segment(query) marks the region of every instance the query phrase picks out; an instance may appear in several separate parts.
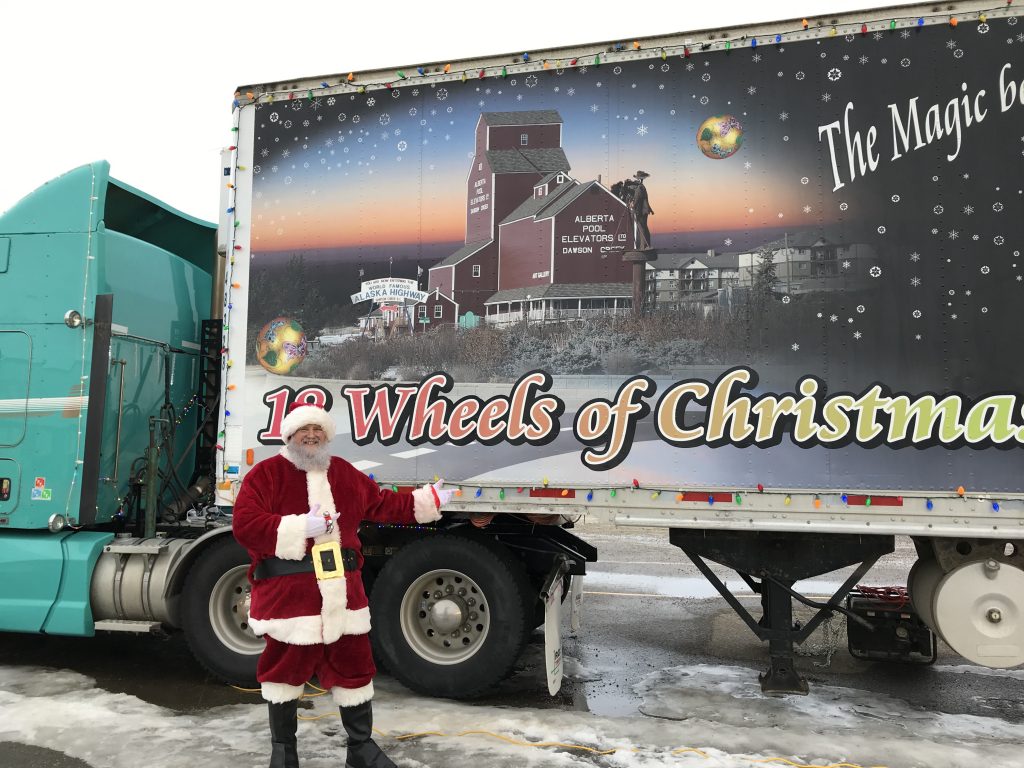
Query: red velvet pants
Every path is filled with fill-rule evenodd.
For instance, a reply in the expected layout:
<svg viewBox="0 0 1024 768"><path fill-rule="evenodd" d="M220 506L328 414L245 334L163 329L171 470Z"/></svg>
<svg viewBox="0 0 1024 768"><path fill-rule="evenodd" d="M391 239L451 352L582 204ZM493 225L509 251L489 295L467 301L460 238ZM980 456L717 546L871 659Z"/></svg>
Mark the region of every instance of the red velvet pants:
<svg viewBox="0 0 1024 768"><path fill-rule="evenodd" d="M315 675L321 687L328 690L333 687L352 689L364 687L370 683L376 672L368 635L345 635L329 645L296 645L284 643L267 636L266 647L258 661L257 674L258 681L291 685L303 685Z"/></svg>

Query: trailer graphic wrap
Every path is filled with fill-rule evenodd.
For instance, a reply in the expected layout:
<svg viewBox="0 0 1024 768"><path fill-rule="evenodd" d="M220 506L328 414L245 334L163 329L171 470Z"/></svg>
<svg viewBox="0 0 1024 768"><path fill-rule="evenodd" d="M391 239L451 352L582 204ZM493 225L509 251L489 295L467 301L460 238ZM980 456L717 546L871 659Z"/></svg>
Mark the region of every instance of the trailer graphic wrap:
<svg viewBox="0 0 1024 768"><path fill-rule="evenodd" d="M725 50L661 56L642 50L623 59L457 82L402 81L388 89L311 91L306 98L257 100L254 118L244 446L268 456L279 442L275 427L291 399L330 400L339 428L336 450L381 478L523 483L525 477L570 485L630 481L698 488L760 484L796 488L929 489L957 483L994 492L1024 492L1016 467L1024 434L1019 306L1024 290L1021 160L1024 136L1024 62L1016 17L776 43L770 38Z"/></svg>

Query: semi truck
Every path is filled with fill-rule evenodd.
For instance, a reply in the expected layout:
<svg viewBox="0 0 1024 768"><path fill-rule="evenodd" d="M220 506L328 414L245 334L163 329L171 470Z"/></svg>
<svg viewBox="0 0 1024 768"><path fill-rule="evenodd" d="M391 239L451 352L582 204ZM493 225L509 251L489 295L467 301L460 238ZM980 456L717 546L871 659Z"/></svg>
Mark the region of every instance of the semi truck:
<svg viewBox="0 0 1024 768"><path fill-rule="evenodd" d="M974 664L1007 668L1024 663L1024 509L1021 291L1024 223L1019 173L1024 105L1024 38L1013 5L962 1L808 18L245 86L233 96L230 144L222 153L220 223L201 222L114 178L104 161L82 166L37 189L0 217L0 630L89 637L99 632L182 632L200 664L225 682L251 683L262 642L248 626L247 556L231 536L231 506L248 469L281 448L280 420L296 401L324 406L339 426L332 448L385 488L405 489L442 477L460 492L436 526L365 525L361 533L376 655L403 684L432 696L476 696L509 674L532 630L545 625L552 690L559 684L560 602L568 596L577 620L581 578L599 554L573 528L579 516L663 530L768 646L765 691L806 693L793 650L835 612L847 616L851 651L866 659L933 661L937 637ZM905 581L882 595L861 585L874 561L893 550L896 535L912 537L919 558ZM798 581L853 566L851 574L826 601L799 594ZM754 616L708 563L732 568L761 599L762 616ZM814 608L810 622L793 622L793 600Z"/></svg>

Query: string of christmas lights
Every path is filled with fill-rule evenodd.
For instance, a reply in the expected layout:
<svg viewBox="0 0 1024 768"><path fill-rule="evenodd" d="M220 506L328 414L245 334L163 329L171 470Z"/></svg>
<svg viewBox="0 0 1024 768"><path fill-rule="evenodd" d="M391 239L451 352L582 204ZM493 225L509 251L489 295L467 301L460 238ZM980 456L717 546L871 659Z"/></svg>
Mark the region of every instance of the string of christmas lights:
<svg viewBox="0 0 1024 768"><path fill-rule="evenodd" d="M324 90L340 88L342 92L366 93L371 90L390 89L411 81L442 82L477 80L489 77L505 78L512 74L538 72L550 69L561 70L565 67L588 66L598 67L612 61L674 56L690 58L694 52L731 51L736 46L756 46L818 37L857 34L865 35L870 32L893 31L903 28L920 28L928 24L946 24L955 28L964 18L952 13L933 13L927 15L889 18L870 22L863 21L840 24L831 24L803 19L799 28L790 29L759 37L744 34L716 39L713 33L705 42L695 43L687 42L652 45L648 48L638 39L629 44L621 42L611 44L604 49L555 59L536 59L527 51L508 63L462 69L453 68L451 63L416 66L416 77L412 78L403 70L397 70L391 79L361 82L357 73L352 72L334 83L324 80L316 88L268 91L257 94L253 91L235 93L233 109L256 102L269 104L280 98L291 100L302 97L312 100ZM1006 0L1005 5L995 6L971 14L972 19L984 24L990 15L1006 15L1014 0Z"/></svg>

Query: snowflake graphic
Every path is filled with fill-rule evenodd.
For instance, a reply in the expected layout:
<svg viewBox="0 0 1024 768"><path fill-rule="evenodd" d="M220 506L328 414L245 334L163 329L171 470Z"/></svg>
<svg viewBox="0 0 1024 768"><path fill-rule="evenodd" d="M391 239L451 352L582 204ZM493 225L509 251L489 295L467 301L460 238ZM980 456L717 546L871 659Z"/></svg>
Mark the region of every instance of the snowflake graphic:
<svg viewBox="0 0 1024 768"><path fill-rule="evenodd" d="M842 76L842 72L838 67L833 67L828 71L827 75L828 79L832 82L837 82Z"/></svg>
<svg viewBox="0 0 1024 768"><path fill-rule="evenodd" d="M1000 246L1005 243L1005 239L1002 235L998 235L993 238L994 245Z"/></svg>
<svg viewBox="0 0 1024 768"><path fill-rule="evenodd" d="M937 235L939 230L937 228L933 228L930 230L932 235Z"/></svg>
<svg viewBox="0 0 1024 768"><path fill-rule="evenodd" d="M939 215L941 215L944 211L944 209L942 205L936 205L933 209L934 214Z"/></svg>
<svg viewBox="0 0 1024 768"><path fill-rule="evenodd" d="M702 96L699 101L702 105L707 105L709 102L709 97L705 96Z"/></svg>
<svg viewBox="0 0 1024 768"><path fill-rule="evenodd" d="M990 26L986 23L980 23L977 28L977 32L980 34L987 34L990 30Z"/></svg>
<svg viewBox="0 0 1024 768"><path fill-rule="evenodd" d="M1013 16L1007 19L1007 24L1011 26L1012 26L1016 25L1018 20L1017 17Z"/></svg>
<svg viewBox="0 0 1024 768"><path fill-rule="evenodd" d="M670 71L670 65L664 62L661 66L661 72L666 73Z"/></svg>
<svg viewBox="0 0 1024 768"><path fill-rule="evenodd" d="M636 132L638 136L645 136L648 134L649 130L647 126L642 124L636 128Z"/></svg>
<svg viewBox="0 0 1024 768"><path fill-rule="evenodd" d="M838 321L838 316L834 314L831 314L829 318L830 322L834 323Z"/></svg>
<svg viewBox="0 0 1024 768"><path fill-rule="evenodd" d="M856 311L861 314L863 314L866 310L866 309L865 305L859 305L856 307Z"/></svg>
<svg viewBox="0 0 1024 768"><path fill-rule="evenodd" d="M801 184L805 185L809 184L809 177L806 177L806 176L801 178L800 183L801 181Z"/></svg>
<svg viewBox="0 0 1024 768"><path fill-rule="evenodd" d="M966 205L963 209L964 214L969 216L973 214L975 210L973 206L969 205Z"/></svg>
<svg viewBox="0 0 1024 768"><path fill-rule="evenodd" d="M849 260L844 260L841 265L844 270L846 270L850 268L852 264Z"/></svg>
<svg viewBox="0 0 1024 768"><path fill-rule="evenodd" d="M391 91L392 98L397 100L400 96L401 91L397 89Z"/></svg>
<svg viewBox="0 0 1024 768"><path fill-rule="evenodd" d="M788 304L791 302L791 298L788 294L782 298L782 303L784 304Z"/></svg>
<svg viewBox="0 0 1024 768"><path fill-rule="evenodd" d="M332 96L327 99L327 105L330 106L334 106L336 102L336 98Z"/></svg>
<svg viewBox="0 0 1024 768"><path fill-rule="evenodd" d="M260 153L261 157L265 157L269 156L270 152L270 150L266 148L263 148Z"/></svg>
<svg viewBox="0 0 1024 768"><path fill-rule="evenodd" d="M872 36L875 41L881 40L883 36L884 35L880 32L876 31Z"/></svg>
<svg viewBox="0 0 1024 768"><path fill-rule="evenodd" d="M915 276L910 279L910 285L915 288L920 286L922 283L921 277Z"/></svg>
<svg viewBox="0 0 1024 768"><path fill-rule="evenodd" d="M381 113L379 120L382 126L385 126L389 124L391 119L387 113Z"/></svg>
<svg viewBox="0 0 1024 768"><path fill-rule="evenodd" d="M877 228L878 233L881 234L885 234L887 230L886 231L886 226L882 225Z"/></svg>
<svg viewBox="0 0 1024 768"><path fill-rule="evenodd" d="M912 61L908 58L903 58L900 62L901 67L906 68L910 67Z"/></svg>
<svg viewBox="0 0 1024 768"><path fill-rule="evenodd" d="M727 246L731 246L733 242L734 241L730 238L726 238L723 243Z"/></svg>
<svg viewBox="0 0 1024 768"><path fill-rule="evenodd" d="M438 101L445 101L448 97L448 92L445 88L441 88L436 91L435 95Z"/></svg>
<svg viewBox="0 0 1024 768"><path fill-rule="evenodd" d="M1004 208L1003 204L1000 202L995 202L992 207L993 211L998 212L1002 212Z"/></svg>
<svg viewBox="0 0 1024 768"><path fill-rule="evenodd" d="M750 85L752 86L748 86L747 91L748 95L753 95L757 93L757 88L758 87Z"/></svg>
<svg viewBox="0 0 1024 768"><path fill-rule="evenodd" d="M710 73L704 73L701 77L702 81L706 82L710 82L711 77Z"/></svg>
<svg viewBox="0 0 1024 768"><path fill-rule="evenodd" d="M919 319L921 318L923 314L921 310L920 309L917 309L913 310L912 315L915 319Z"/></svg>
<svg viewBox="0 0 1024 768"><path fill-rule="evenodd" d="M862 334L860 331L856 331L855 333L854 331L853 337L855 340L859 340L862 338Z"/></svg>
<svg viewBox="0 0 1024 768"><path fill-rule="evenodd" d="M950 39L945 44L947 48L951 50L956 48L957 46L955 39Z"/></svg>
<svg viewBox="0 0 1024 768"><path fill-rule="evenodd" d="M842 201L839 205L839 209L842 211L846 211L849 207L848 203Z"/></svg>
<svg viewBox="0 0 1024 768"><path fill-rule="evenodd" d="M688 62L685 67L687 71L693 71L694 67L694 65L692 62Z"/></svg>
<svg viewBox="0 0 1024 768"><path fill-rule="evenodd" d="M909 39L910 35L910 31L905 29L901 31L900 36L903 39Z"/></svg>
<svg viewBox="0 0 1024 768"><path fill-rule="evenodd" d="M575 88L570 87L566 92L568 96L572 96L575 95Z"/></svg>
<svg viewBox="0 0 1024 768"><path fill-rule="evenodd" d="M867 55L861 55L858 60L861 65L866 65L869 61L869 57L865 56Z"/></svg>
<svg viewBox="0 0 1024 768"><path fill-rule="evenodd" d="M590 110L593 114L599 111L600 107L596 103L591 105Z"/></svg>
<svg viewBox="0 0 1024 768"><path fill-rule="evenodd" d="M808 214L812 212L812 207L809 205L805 205L803 208L803 213Z"/></svg>
<svg viewBox="0 0 1024 768"><path fill-rule="evenodd" d="M922 335L920 334L916 334L915 336L915 340L919 341L922 339Z"/></svg>
<svg viewBox="0 0 1024 768"><path fill-rule="evenodd" d="M291 153L289 149L284 149L281 154L282 158L286 159L291 156L290 155Z"/></svg>
<svg viewBox="0 0 1024 768"><path fill-rule="evenodd" d="M272 112L269 117L270 121L273 123L275 123L279 121L279 114L276 112Z"/></svg>
<svg viewBox="0 0 1024 768"><path fill-rule="evenodd" d="M914 252L910 254L909 258L912 262L916 262L920 261L920 255L918 252Z"/></svg>
<svg viewBox="0 0 1024 768"><path fill-rule="evenodd" d="M961 49L956 49L953 54L954 58L959 59L963 57L964 53L965 52Z"/></svg>
<svg viewBox="0 0 1024 768"><path fill-rule="evenodd" d="M344 113L339 113L337 117L337 118L339 122L343 122L347 119L347 115Z"/></svg>
<svg viewBox="0 0 1024 768"><path fill-rule="evenodd" d="M617 66L613 68L613 72L616 76L617 75L621 74L622 70L621 66Z"/></svg>
<svg viewBox="0 0 1024 768"><path fill-rule="evenodd" d="M831 101L832 97L830 93L826 92L821 95L821 101L827 103Z"/></svg>
<svg viewBox="0 0 1024 768"><path fill-rule="evenodd" d="M801 81L805 79L805 74L803 71L799 71L795 74L795 78L799 81Z"/></svg>
<svg viewBox="0 0 1024 768"><path fill-rule="evenodd" d="M980 273L984 275L988 275L990 272L990 267L986 265L980 268Z"/></svg>
<svg viewBox="0 0 1024 768"><path fill-rule="evenodd" d="M801 346L797 343L793 343L790 348L794 351L799 351L800 347Z"/></svg>
<svg viewBox="0 0 1024 768"><path fill-rule="evenodd" d="M960 235L959 231L955 230L950 230L948 234L949 239L954 240L958 239Z"/></svg>
<svg viewBox="0 0 1024 768"><path fill-rule="evenodd" d="M871 277L876 278L880 277L882 273L881 267L877 266L873 266L869 269L869 273Z"/></svg>
<svg viewBox="0 0 1024 768"><path fill-rule="evenodd" d="M532 88L536 86L539 81L537 75L530 75L525 78L525 83L527 87Z"/></svg>
<svg viewBox="0 0 1024 768"><path fill-rule="evenodd" d="M778 117L780 121L786 121L789 117L789 116L788 112L783 111L785 112L780 112Z"/></svg>
<svg viewBox="0 0 1024 768"><path fill-rule="evenodd" d="M367 99L366 104L368 107L374 107L376 103L376 99L373 97L371 97Z"/></svg>
<svg viewBox="0 0 1024 768"><path fill-rule="evenodd" d="M893 203L899 203L901 199L900 195L896 194L892 195L891 199Z"/></svg>
<svg viewBox="0 0 1024 768"><path fill-rule="evenodd" d="M400 140L397 145L397 149L402 152L403 152L407 149L408 145L406 141L404 140Z"/></svg>

